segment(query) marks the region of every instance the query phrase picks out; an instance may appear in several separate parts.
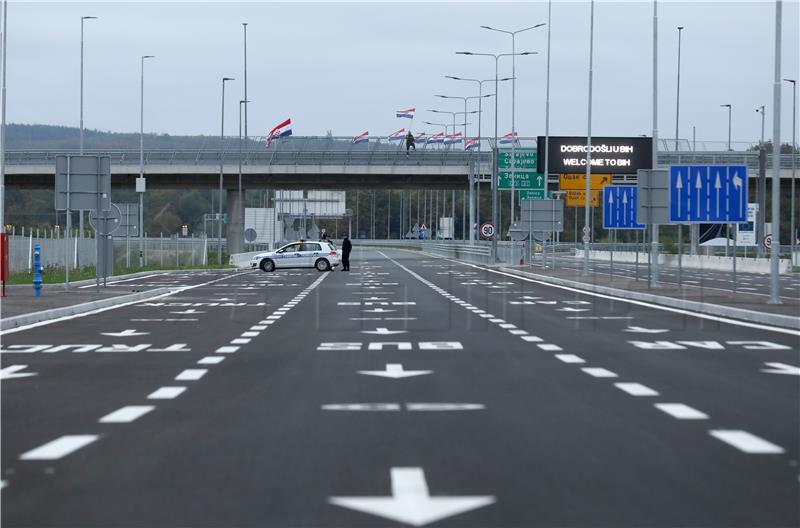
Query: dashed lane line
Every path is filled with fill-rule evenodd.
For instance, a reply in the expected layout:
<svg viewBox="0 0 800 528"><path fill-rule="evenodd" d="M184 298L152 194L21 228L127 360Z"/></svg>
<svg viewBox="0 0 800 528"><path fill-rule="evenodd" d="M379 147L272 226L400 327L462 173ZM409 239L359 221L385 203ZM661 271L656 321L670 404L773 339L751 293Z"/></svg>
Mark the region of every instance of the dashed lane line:
<svg viewBox="0 0 800 528"><path fill-rule="evenodd" d="M57 460L78 450L96 441L100 436L87 434L85 435L64 435L41 446L26 452L19 456L21 460Z"/></svg>
<svg viewBox="0 0 800 528"><path fill-rule="evenodd" d="M129 406L125 406L102 417L98 421L101 423L129 423L154 410L155 406L131 405Z"/></svg>
<svg viewBox="0 0 800 528"><path fill-rule="evenodd" d="M709 430L709 434L727 444L732 446L741 451L750 454L782 454L786 451L781 447L746 431L740 430L718 430Z"/></svg>
<svg viewBox="0 0 800 528"><path fill-rule="evenodd" d="M642 384L635 382L620 382L613 384L618 388L623 391L632 396L640 397L655 396L659 396L658 392Z"/></svg>
<svg viewBox="0 0 800 528"><path fill-rule="evenodd" d="M185 369L175 377L175 381L195 381L200 379L209 371L206 369Z"/></svg>
<svg viewBox="0 0 800 528"><path fill-rule="evenodd" d="M177 386L166 386L160 388L148 395L147 399L174 399L185 391L187 387Z"/></svg>
<svg viewBox="0 0 800 528"><path fill-rule="evenodd" d="M708 415L696 409L682 403L657 403L653 404L656 408L677 419L686 420L705 420L709 418Z"/></svg>

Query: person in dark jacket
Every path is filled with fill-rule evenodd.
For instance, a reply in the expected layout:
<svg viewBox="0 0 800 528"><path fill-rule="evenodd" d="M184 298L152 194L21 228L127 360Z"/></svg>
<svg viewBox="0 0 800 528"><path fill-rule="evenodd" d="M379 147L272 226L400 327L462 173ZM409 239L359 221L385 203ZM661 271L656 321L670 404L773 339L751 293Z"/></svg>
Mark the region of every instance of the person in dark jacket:
<svg viewBox="0 0 800 528"><path fill-rule="evenodd" d="M405 137L405 138L407 153L408 154L409 149L412 148L416 151L415 143L415 139L410 130Z"/></svg>
<svg viewBox="0 0 800 528"><path fill-rule="evenodd" d="M342 271L350 271L350 263L349 259L352 248L352 244L346 235L343 240L342 247Z"/></svg>

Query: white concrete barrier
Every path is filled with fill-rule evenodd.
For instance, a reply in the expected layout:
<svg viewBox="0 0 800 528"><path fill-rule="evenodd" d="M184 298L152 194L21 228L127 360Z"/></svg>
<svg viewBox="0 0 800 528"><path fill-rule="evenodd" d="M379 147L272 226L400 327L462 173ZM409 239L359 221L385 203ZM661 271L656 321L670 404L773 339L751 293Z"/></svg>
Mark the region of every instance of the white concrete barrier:
<svg viewBox="0 0 800 528"><path fill-rule="evenodd" d="M682 255L682 268L703 269L718 271L733 271L733 258L721 256ZM737 272L770 274L770 258L751 258L737 257L736 262ZM614 261L622 263L636 263L636 252L620 252L614 251ZM670 254L659 254L659 265L678 268L678 255ZM610 261L610 251L590 251L589 258L596 260ZM783 274L791 272L791 261L787 259L779 259L779 273ZM648 257L646 252L639 252L638 259L640 263L646 263ZM579 259L583 258L584 250L575 251L575 257Z"/></svg>
<svg viewBox="0 0 800 528"><path fill-rule="evenodd" d="M229 264L238 268L250 268L250 259L256 255L265 251L258 251L256 252L234 253L229 256Z"/></svg>

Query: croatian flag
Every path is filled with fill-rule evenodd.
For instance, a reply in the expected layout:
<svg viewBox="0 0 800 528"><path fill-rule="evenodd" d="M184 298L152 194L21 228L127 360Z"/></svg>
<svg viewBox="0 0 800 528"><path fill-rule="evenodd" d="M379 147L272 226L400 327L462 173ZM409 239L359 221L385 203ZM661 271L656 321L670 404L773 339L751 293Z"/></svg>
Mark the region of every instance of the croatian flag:
<svg viewBox="0 0 800 528"><path fill-rule="evenodd" d="M423 139L426 135L427 134L423 132L421 133L415 137L415 141L419 141Z"/></svg>
<svg viewBox="0 0 800 528"><path fill-rule="evenodd" d="M279 138L289 136L292 134L291 127L291 119L289 118L284 121L276 126L269 132L267 140L268 140L268 147L273 140Z"/></svg>
<svg viewBox="0 0 800 528"><path fill-rule="evenodd" d="M459 132L454 134L448 135L445 137L444 144L451 144L460 143L462 140L461 136L463 135Z"/></svg>
<svg viewBox="0 0 800 528"><path fill-rule="evenodd" d="M443 143L444 139L444 135L441 133L437 133L429 138L428 143Z"/></svg>
<svg viewBox="0 0 800 528"><path fill-rule="evenodd" d="M396 117L399 118L406 118L413 119L415 111L415 108L411 108L409 109L396 111Z"/></svg>
<svg viewBox="0 0 800 528"><path fill-rule="evenodd" d="M388 136L388 140L391 141L398 141L403 139L404 137L405 129L403 128Z"/></svg>
<svg viewBox="0 0 800 528"><path fill-rule="evenodd" d="M368 131L365 131L365 132L358 136L354 137L353 141L352 139L352 144L356 144L361 143L368 142L369 137L368 135Z"/></svg>
<svg viewBox="0 0 800 528"><path fill-rule="evenodd" d="M501 137L499 141L500 144L508 144L518 140L518 133L516 132L511 132Z"/></svg>
<svg viewBox="0 0 800 528"><path fill-rule="evenodd" d="M478 147L479 143L479 139L478 137L466 140L464 146L465 150L469 150Z"/></svg>

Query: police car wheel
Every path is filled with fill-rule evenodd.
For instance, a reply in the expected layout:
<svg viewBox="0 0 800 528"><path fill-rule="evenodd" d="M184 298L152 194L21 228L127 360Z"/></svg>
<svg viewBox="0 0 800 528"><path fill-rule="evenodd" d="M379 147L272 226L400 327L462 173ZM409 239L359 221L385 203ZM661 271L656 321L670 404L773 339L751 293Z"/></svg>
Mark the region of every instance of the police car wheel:
<svg viewBox="0 0 800 528"><path fill-rule="evenodd" d="M316 261L315 266L317 270L321 272L328 271L330 268L330 263L325 259L320 259Z"/></svg>
<svg viewBox="0 0 800 528"><path fill-rule="evenodd" d="M273 261L269 259L263 259L260 264L260 269L265 272L270 272L274 271L275 267L275 265Z"/></svg>

